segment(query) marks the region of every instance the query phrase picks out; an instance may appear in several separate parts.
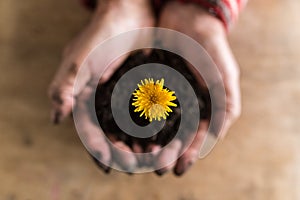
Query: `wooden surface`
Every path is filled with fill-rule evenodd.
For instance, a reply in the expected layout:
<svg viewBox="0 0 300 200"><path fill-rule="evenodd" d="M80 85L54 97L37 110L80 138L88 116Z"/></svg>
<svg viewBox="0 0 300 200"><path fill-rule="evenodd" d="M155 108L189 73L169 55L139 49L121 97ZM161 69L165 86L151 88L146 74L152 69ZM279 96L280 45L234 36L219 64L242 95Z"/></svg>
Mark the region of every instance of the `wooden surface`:
<svg viewBox="0 0 300 200"><path fill-rule="evenodd" d="M236 125L232 128L226 140L218 145L210 156L200 161L182 178L177 178L169 174L161 178L151 174L131 176L116 172L108 176L101 173L91 161L77 136L71 120L67 120L63 125L56 127L49 123L49 102L46 95L48 85L60 61L60 53L63 47L87 22L90 15L72 0L57 1L47 0L0 0L0 120L0 199L9 200L37 199L50 200L94 200L98 199L105 200L162 200L300 200L300 82L300 55L300 0L279 1L267 0L251 0L230 37L230 41L242 71L243 115Z"/></svg>

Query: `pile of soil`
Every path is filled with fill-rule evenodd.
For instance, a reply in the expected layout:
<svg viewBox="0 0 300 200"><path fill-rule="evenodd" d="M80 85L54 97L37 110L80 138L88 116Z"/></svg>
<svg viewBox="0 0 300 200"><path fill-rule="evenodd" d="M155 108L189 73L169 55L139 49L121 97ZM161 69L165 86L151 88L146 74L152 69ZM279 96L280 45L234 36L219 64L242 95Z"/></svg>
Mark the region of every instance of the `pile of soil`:
<svg viewBox="0 0 300 200"><path fill-rule="evenodd" d="M206 119L210 117L211 105L208 91L200 88L195 78L187 66L186 61L182 57L170 52L158 49L153 49L149 55L145 55L142 51L137 51L130 56L128 58L123 64L113 75L109 81L97 87L95 102L95 107L99 123L105 133L113 134L115 138L123 141L131 147L134 142L138 142L142 147L146 147L146 144L153 143L159 144L163 146L170 142L175 135L181 122L186 126L185 129L187 133L190 131L189 122L182 122L180 105L177 99L173 102L177 104L177 107L172 107L173 112L169 113L170 114L167 118L164 126L159 133L154 136L147 138L137 138L124 133L117 125L113 117L111 109L111 98L114 87L123 74L137 66L149 63L158 63L166 65L176 70L188 80L198 98L198 102L193 101L191 98L185 98L188 102L190 99L189 105L195 105L199 106L200 114L200 119ZM129 109L132 120L139 126L145 126L150 122L143 117L139 117L139 113L132 112L136 108L130 104L132 103L128 101L128 108L123 109ZM183 85L182 89L181 93L185 93L185 89ZM195 112L191 109L184 112ZM135 81L134 83L127 83L138 85ZM175 78L170 80L176 82Z"/></svg>

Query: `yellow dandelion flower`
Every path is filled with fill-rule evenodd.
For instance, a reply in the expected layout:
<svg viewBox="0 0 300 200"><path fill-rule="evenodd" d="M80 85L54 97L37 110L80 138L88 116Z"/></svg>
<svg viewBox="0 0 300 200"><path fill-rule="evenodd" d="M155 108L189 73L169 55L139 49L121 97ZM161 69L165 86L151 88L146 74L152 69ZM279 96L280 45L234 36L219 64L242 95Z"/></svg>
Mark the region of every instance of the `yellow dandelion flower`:
<svg viewBox="0 0 300 200"><path fill-rule="evenodd" d="M134 112L141 112L140 117L144 115L147 120L148 118L151 123L153 119L160 121L162 117L164 120L169 115L168 112L172 112L172 110L169 106L177 107L176 103L170 102L176 99L176 96L172 95L176 92L163 88L164 83L164 79L158 80L155 83L154 80L149 78L150 79L145 79L141 81L141 86L139 83L137 88L133 94L134 97L132 105L136 107Z"/></svg>

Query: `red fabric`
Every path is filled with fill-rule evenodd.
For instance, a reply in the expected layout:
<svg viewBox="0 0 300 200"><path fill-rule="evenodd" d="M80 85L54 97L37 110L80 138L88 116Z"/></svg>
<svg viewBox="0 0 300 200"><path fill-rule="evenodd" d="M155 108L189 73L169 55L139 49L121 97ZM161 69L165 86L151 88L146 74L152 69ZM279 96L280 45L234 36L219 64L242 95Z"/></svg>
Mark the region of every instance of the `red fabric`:
<svg viewBox="0 0 300 200"><path fill-rule="evenodd" d="M206 9L212 14L219 18L224 24L227 30L228 29L229 29L232 24L237 20L239 12L243 7L246 4L247 0L176 0L185 3L194 3L199 5ZM167 2L169 0L153 0L156 8L159 9L163 6L163 4Z"/></svg>
<svg viewBox="0 0 300 200"><path fill-rule="evenodd" d="M213 11L215 16L219 18L224 24L226 28L227 29L228 29L228 25L229 21L226 18L223 11L218 6L214 5L208 1L206 0L178 0L185 3L193 3L198 4L207 10L212 11Z"/></svg>

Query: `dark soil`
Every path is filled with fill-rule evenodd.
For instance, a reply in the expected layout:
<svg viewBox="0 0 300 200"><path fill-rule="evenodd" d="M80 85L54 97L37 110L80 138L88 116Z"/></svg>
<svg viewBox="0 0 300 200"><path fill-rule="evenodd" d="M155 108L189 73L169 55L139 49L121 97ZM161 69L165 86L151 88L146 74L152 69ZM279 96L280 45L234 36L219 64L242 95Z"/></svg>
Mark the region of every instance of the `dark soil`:
<svg viewBox="0 0 300 200"><path fill-rule="evenodd" d="M125 142L130 146L136 141L143 147L146 147L148 143L156 143L165 146L175 135L181 122L181 111L180 107L177 100L173 101L175 103L179 106L175 108L172 107L173 111L167 118L164 126L158 134L149 138L136 138L125 133L119 128L113 118L111 108L111 96L115 85L122 75L131 69L137 66L148 63L160 63L171 67L181 73L189 82L193 88L198 98L198 102L194 102L190 100L189 104L199 104L200 116L201 119L210 118L210 99L207 90L200 89L194 77L187 66L185 60L179 56L170 52L162 50L155 49L147 56L140 51L133 53L114 74L110 80L104 84L98 86L96 94L95 104L98 120L102 128L105 133L113 134L116 138ZM128 103L129 107L123 109L129 109L132 120L137 124L141 126L146 126L149 122L143 117L139 117L139 113L132 112L134 108L129 101ZM186 121L186 131L189 132L189 125ZM193 112L193 110L189 110L185 112ZM186 90L182 87L183 92ZM136 85L138 83L131 83ZM176 82L178 80L172 80ZM190 99L189 97L184 99Z"/></svg>

